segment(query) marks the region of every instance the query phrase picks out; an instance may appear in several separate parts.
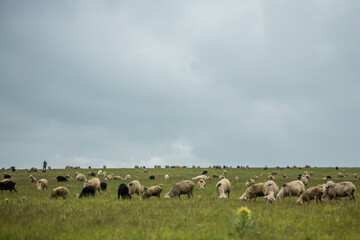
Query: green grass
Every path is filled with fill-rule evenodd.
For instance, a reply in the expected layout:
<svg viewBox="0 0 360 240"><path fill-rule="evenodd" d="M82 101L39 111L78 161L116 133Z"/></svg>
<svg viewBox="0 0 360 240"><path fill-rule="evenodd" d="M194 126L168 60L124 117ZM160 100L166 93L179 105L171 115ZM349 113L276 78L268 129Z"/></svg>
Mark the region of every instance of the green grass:
<svg viewBox="0 0 360 240"><path fill-rule="evenodd" d="M0 193L0 239L162 239L233 239L241 236L234 232L235 213L238 208L245 206L251 210L253 221L252 227L241 235L242 239L360 239L360 210L359 203L345 198L338 201L330 201L326 200L320 204L315 203L299 205L295 204L297 197L288 198L271 205L265 205L265 198L258 198L256 202L241 202L239 198L246 188L244 184L248 178L263 175L257 182L264 180L273 169L264 170L255 168L250 170L240 169L227 169L227 178L232 182L232 189L230 199L218 200L215 186L218 180L207 181L206 189L201 191L195 185L194 198L189 200L185 194L181 200L175 199L165 200L164 196L174 183L200 175L204 169L149 169L149 173L136 173L136 169L107 169L108 174L112 173L123 177L129 173L132 177L130 181L120 180L109 180L107 191L97 194L95 198L87 198L79 199L75 196L81 192L83 184L74 180L74 175L76 171L87 174L87 169L77 170L52 170L45 173L36 173L32 174L38 179L45 178L49 181L49 190L37 191L35 183L31 183L25 171L8 172L16 183L18 194L7 191ZM355 197L360 201L359 190L360 181L352 177L354 172L360 173L360 168L346 168L349 177L343 178L337 178L338 171L333 168L315 168L310 169L284 169L280 171L275 180L279 188L285 183L294 179L305 170L315 172L310 181L308 187L316 186L325 182L322 178L330 174L335 182L344 181L352 181L358 189L355 193ZM138 180L147 187L160 184L163 188L162 198L141 201L136 197L130 201L117 200L117 189L120 183L128 183L134 179ZM69 189L68 199L49 199L51 189L62 185ZM70 174L71 178L68 183L56 183L56 176ZM216 174L221 174L223 170L208 169L209 175ZM170 175L170 180L164 181L164 174ZM156 175L156 180L149 180L149 175ZM234 182L234 176L239 176L240 182ZM284 173L288 175L287 179L281 178ZM94 173L99 169L93 169Z"/></svg>

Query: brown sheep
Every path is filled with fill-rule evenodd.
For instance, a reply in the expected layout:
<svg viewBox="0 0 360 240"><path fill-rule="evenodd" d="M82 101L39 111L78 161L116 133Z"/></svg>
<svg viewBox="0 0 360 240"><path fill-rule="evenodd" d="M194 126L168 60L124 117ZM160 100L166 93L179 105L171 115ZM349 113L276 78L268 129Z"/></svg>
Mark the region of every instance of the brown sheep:
<svg viewBox="0 0 360 240"><path fill-rule="evenodd" d="M189 199L191 194L192 198L193 196L193 192L194 184L192 181L188 180L185 180L175 184L166 195L165 198L166 199L170 199L170 198L178 196L180 200L180 195L183 194L187 194Z"/></svg>
<svg viewBox="0 0 360 240"><path fill-rule="evenodd" d="M333 181L329 181L323 186L324 192L324 198L329 198L330 200L334 199L338 199L341 197L346 197L348 196L352 201L352 199L355 200L355 198L354 193L356 189L355 185L351 182L347 181L338 183L334 183Z"/></svg>
<svg viewBox="0 0 360 240"><path fill-rule="evenodd" d="M299 197L304 191L305 193L305 186L301 181L297 180L284 184L277 196L276 198L279 199L283 199L286 197L297 196Z"/></svg>
<svg viewBox="0 0 360 240"><path fill-rule="evenodd" d="M250 200L254 198L254 202L255 202L257 197L265 196L264 195L264 188L265 182L260 183L254 184L247 188L243 195L239 198L241 199L239 200L246 201Z"/></svg>
<svg viewBox="0 0 360 240"><path fill-rule="evenodd" d="M238 176L235 176L234 180L237 182L240 180Z"/></svg>
<svg viewBox="0 0 360 240"><path fill-rule="evenodd" d="M358 179L359 177L360 176L356 173L354 173L353 177Z"/></svg>
<svg viewBox="0 0 360 240"><path fill-rule="evenodd" d="M302 204L307 201L309 205L312 199L315 199L316 204L317 203L320 201L322 201L322 196L324 193L324 192L323 188L317 187L312 187L308 189L302 194L301 194L299 198L295 203Z"/></svg>
<svg viewBox="0 0 360 240"><path fill-rule="evenodd" d="M340 173L338 173L338 177L344 177L344 174Z"/></svg>
<svg viewBox="0 0 360 240"><path fill-rule="evenodd" d="M153 186L149 188L144 192L143 193L140 197L140 200L147 199L151 197L152 196L158 196L156 197L160 198L160 195L162 191L162 188L159 186Z"/></svg>
<svg viewBox="0 0 360 240"><path fill-rule="evenodd" d="M58 187L52 190L50 198L55 198L57 199L59 197L63 197L63 199L66 199L69 191L68 190L66 187L61 186L59 187Z"/></svg>
<svg viewBox="0 0 360 240"><path fill-rule="evenodd" d="M230 181L227 179L223 179L219 181L216 186L217 190L217 194L219 199L223 199L227 198L226 193L228 194L228 198L230 193L231 187Z"/></svg>
<svg viewBox="0 0 360 240"><path fill-rule="evenodd" d="M126 175L125 178L125 180L127 180L131 179L131 176L130 175Z"/></svg>
<svg viewBox="0 0 360 240"><path fill-rule="evenodd" d="M40 179L37 183L37 189L40 190L44 190L44 188L48 189L48 181L45 179Z"/></svg>
<svg viewBox="0 0 360 240"><path fill-rule="evenodd" d="M198 181L199 189L200 190L205 189L206 184L205 180L202 179Z"/></svg>

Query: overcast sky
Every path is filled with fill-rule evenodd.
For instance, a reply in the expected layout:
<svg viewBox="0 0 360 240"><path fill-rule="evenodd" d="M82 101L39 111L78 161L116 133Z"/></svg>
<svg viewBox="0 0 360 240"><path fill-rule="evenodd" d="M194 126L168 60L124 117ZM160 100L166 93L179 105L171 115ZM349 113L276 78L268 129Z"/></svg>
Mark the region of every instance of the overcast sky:
<svg viewBox="0 0 360 240"><path fill-rule="evenodd" d="M67 165L101 167L104 163L109 167L132 167L136 164L151 167L155 164L210 166L214 164L262 166L266 165L360 166L360 0L340 0L288 1L283 0L215 1L29 1L1 0L0 8L0 167L15 166L19 168L41 167L42 161L47 160L49 167L62 168Z"/></svg>

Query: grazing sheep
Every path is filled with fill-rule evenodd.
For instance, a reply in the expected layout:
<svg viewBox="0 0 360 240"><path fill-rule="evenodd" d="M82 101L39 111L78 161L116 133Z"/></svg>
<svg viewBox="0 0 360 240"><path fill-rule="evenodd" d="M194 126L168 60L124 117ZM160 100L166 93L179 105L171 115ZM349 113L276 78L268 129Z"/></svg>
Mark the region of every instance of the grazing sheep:
<svg viewBox="0 0 360 240"><path fill-rule="evenodd" d="M155 178L155 176L151 175L149 178L150 180L154 180Z"/></svg>
<svg viewBox="0 0 360 240"><path fill-rule="evenodd" d="M298 204L302 204L307 201L309 205L312 199L315 199L316 204L317 203L320 201L322 201L322 196L324 193L324 192L323 188L317 187L312 187L308 189L299 197L299 199L295 202Z"/></svg>
<svg viewBox="0 0 360 240"><path fill-rule="evenodd" d="M338 199L341 197L346 197L348 196L352 201L352 199L355 200L355 198L354 193L356 189L355 185L351 182L347 181L338 183L334 183L333 181L329 181L323 186L324 192L324 198L329 198L330 200L334 199Z"/></svg>
<svg viewBox="0 0 360 240"><path fill-rule="evenodd" d="M83 174L76 172L75 175L75 180L77 181L86 182L87 180L84 174Z"/></svg>
<svg viewBox="0 0 360 240"><path fill-rule="evenodd" d="M204 170L202 173L202 175L208 174L208 171Z"/></svg>
<svg viewBox="0 0 360 240"><path fill-rule="evenodd" d="M13 189L16 193L18 191L15 188L16 183L13 181L9 179L5 179L1 181L0 182L0 189L2 193L4 189L5 190L9 190L11 193Z"/></svg>
<svg viewBox="0 0 360 240"><path fill-rule="evenodd" d="M106 191L107 185L107 183L103 182L100 183L101 191Z"/></svg>
<svg viewBox="0 0 360 240"><path fill-rule="evenodd" d="M227 198L226 193L228 194L228 198L230 193L231 187L230 181L227 179L223 179L219 181L216 186L217 190L217 195L219 199L225 199Z"/></svg>
<svg viewBox="0 0 360 240"><path fill-rule="evenodd" d="M205 189L206 185L206 184L205 180L202 179L198 181L199 189L199 190L204 189Z"/></svg>
<svg viewBox="0 0 360 240"><path fill-rule="evenodd" d="M356 173L354 173L353 177L358 179L359 177L360 176Z"/></svg>
<svg viewBox="0 0 360 240"><path fill-rule="evenodd" d="M123 200L130 199L131 199L131 195L129 193L129 189L127 185L123 183L119 185L118 192L118 199L120 199L120 195Z"/></svg>
<svg viewBox="0 0 360 240"><path fill-rule="evenodd" d="M238 176L235 176L234 180L237 182L240 180Z"/></svg>
<svg viewBox="0 0 360 240"><path fill-rule="evenodd" d="M147 173L150 172L146 169L144 169L144 173Z"/></svg>
<svg viewBox="0 0 360 240"><path fill-rule="evenodd" d="M114 178L113 176L114 180L121 180L123 178L120 176L114 176Z"/></svg>
<svg viewBox="0 0 360 240"><path fill-rule="evenodd" d="M98 178L93 178L89 180L84 183L84 187L88 186L92 186L96 189L94 190L99 190L97 191L101 192L100 181L100 179Z"/></svg>
<svg viewBox="0 0 360 240"><path fill-rule="evenodd" d="M257 176L256 175L254 179L257 180L260 178Z"/></svg>
<svg viewBox="0 0 360 240"><path fill-rule="evenodd" d="M307 174L306 176L302 176L297 179L300 180L306 187L310 178Z"/></svg>
<svg viewBox="0 0 360 240"><path fill-rule="evenodd" d="M11 177L11 175L9 175L6 173L3 174L5 180L6 179L10 179Z"/></svg>
<svg viewBox="0 0 360 240"><path fill-rule="evenodd" d="M283 174L283 178L288 178L287 174Z"/></svg>
<svg viewBox="0 0 360 240"><path fill-rule="evenodd" d="M48 188L48 181L45 179L40 179L37 183L37 190L44 190L45 186L47 190Z"/></svg>
<svg viewBox="0 0 360 240"><path fill-rule="evenodd" d="M225 176L227 172L228 171L224 170L222 175L224 175Z"/></svg>
<svg viewBox="0 0 360 240"><path fill-rule="evenodd" d="M112 175L109 175L105 177L105 180L111 180L112 179Z"/></svg>
<svg viewBox="0 0 360 240"><path fill-rule="evenodd" d="M213 178L219 178L219 175L215 174L213 174Z"/></svg>
<svg viewBox="0 0 360 240"><path fill-rule="evenodd" d="M164 177L165 180L169 180L169 176L166 174Z"/></svg>
<svg viewBox="0 0 360 240"><path fill-rule="evenodd" d="M248 179L246 183L245 182L246 187L250 187L251 185L255 184L255 181L252 179Z"/></svg>
<svg viewBox="0 0 360 240"><path fill-rule="evenodd" d="M140 195L141 196L146 189L145 187L141 185L139 181L135 180L131 182L130 182L128 186L129 190L129 194L133 195L134 194Z"/></svg>
<svg viewBox="0 0 360 240"><path fill-rule="evenodd" d="M265 182L260 183L254 184L247 188L243 195L240 198L241 201L245 201L250 200L254 198L254 202L255 202L257 197L261 197L264 196L264 188Z"/></svg>
<svg viewBox="0 0 360 240"><path fill-rule="evenodd" d="M219 177L220 181L221 179L225 179L225 176L221 175Z"/></svg>
<svg viewBox="0 0 360 240"><path fill-rule="evenodd" d="M286 197L297 196L299 197L304 191L305 193L305 186L302 181L296 180L285 184L284 184L279 193L277 196L277 199L283 199Z"/></svg>
<svg viewBox="0 0 360 240"><path fill-rule="evenodd" d="M147 199L151 197L152 196L158 196L156 197L160 198L160 195L162 191L162 188L159 186L153 186L149 188L140 196L140 200Z"/></svg>
<svg viewBox="0 0 360 240"><path fill-rule="evenodd" d="M193 196L194 183L192 181L188 180L185 180L175 184L166 195L165 198L166 199L170 199L170 198L178 196L180 200L180 195L183 194L187 194L189 199L191 194L192 198Z"/></svg>
<svg viewBox="0 0 360 240"><path fill-rule="evenodd" d="M103 165L103 169L107 169L107 166L105 165Z"/></svg>
<svg viewBox="0 0 360 240"><path fill-rule="evenodd" d="M344 174L340 173L338 173L338 177L344 177Z"/></svg>
<svg viewBox="0 0 360 240"><path fill-rule="evenodd" d="M263 189L267 205L268 204L276 201L276 197L279 191L279 189L275 182L271 180L265 182Z"/></svg>
<svg viewBox="0 0 360 240"><path fill-rule="evenodd" d="M37 168L33 167L29 170L32 172L39 172Z"/></svg>
<svg viewBox="0 0 360 240"><path fill-rule="evenodd" d="M97 174L98 175L102 175L103 174L102 170L99 170Z"/></svg>
<svg viewBox="0 0 360 240"><path fill-rule="evenodd" d="M95 197L95 193L96 191L94 187L94 186L89 185L89 186L84 187L81 192L79 198L82 198L83 196L86 197L90 196Z"/></svg>
<svg viewBox="0 0 360 240"><path fill-rule="evenodd" d="M274 171L270 173L270 174L274 176L278 174L278 171Z"/></svg>
<svg viewBox="0 0 360 240"><path fill-rule="evenodd" d="M50 198L55 198L57 199L59 197L63 197L63 199L66 199L69 191L66 187L61 186L59 187L58 187L52 190Z"/></svg>
<svg viewBox="0 0 360 240"><path fill-rule="evenodd" d="M201 175L197 176L191 179L194 180L201 180L199 179L207 180L207 176L205 175Z"/></svg>
<svg viewBox="0 0 360 240"><path fill-rule="evenodd" d="M268 168L268 166L266 164L263 169L263 170L267 170Z"/></svg>
<svg viewBox="0 0 360 240"><path fill-rule="evenodd" d="M65 174L65 178L69 179L70 177L70 175L68 173L66 176Z"/></svg>
<svg viewBox="0 0 360 240"><path fill-rule="evenodd" d="M66 179L68 178L66 178L63 176L57 176L57 182L69 181Z"/></svg>
<svg viewBox="0 0 360 240"><path fill-rule="evenodd" d="M32 175L29 175L29 177L31 181L31 183L37 182L36 178Z"/></svg>
<svg viewBox="0 0 360 240"><path fill-rule="evenodd" d="M274 181L275 180L275 176L271 175L269 175L268 178L268 180L270 180Z"/></svg>
<svg viewBox="0 0 360 240"><path fill-rule="evenodd" d="M93 172L88 172L88 176L94 176L95 178L96 174Z"/></svg>
<svg viewBox="0 0 360 240"><path fill-rule="evenodd" d="M127 180L131 179L131 176L130 175L126 175L125 178L125 180Z"/></svg>

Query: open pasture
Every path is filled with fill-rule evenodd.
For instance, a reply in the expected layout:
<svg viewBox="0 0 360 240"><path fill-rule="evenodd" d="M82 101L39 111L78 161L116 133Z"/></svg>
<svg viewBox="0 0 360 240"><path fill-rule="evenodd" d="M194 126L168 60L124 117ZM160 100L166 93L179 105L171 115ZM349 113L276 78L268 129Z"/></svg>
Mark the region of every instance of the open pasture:
<svg viewBox="0 0 360 240"><path fill-rule="evenodd" d="M194 198L188 200L186 195L182 195L181 200L177 199L165 200L164 196L175 183L200 175L206 169L209 176L222 174L223 169L210 169L206 168L196 169L163 169L150 169L148 174L142 168L138 174L135 169L106 169L107 174L119 175L124 178L128 174L132 175L130 180L108 180L107 192L96 193L95 198L78 198L84 183L75 181L75 172L84 173L89 180L88 172L93 171L97 173L98 169L62 170L58 169L45 172L31 173L21 170L14 172L6 171L16 183L17 193L6 191L0 192L0 239L165 239L233 239L238 238L251 239L360 239L360 181L352 176L355 172L360 173L360 168L334 168L286 169L279 170L271 168L265 171L259 168L241 169L227 169L226 177L231 183L230 199L221 200L217 199L216 186L218 179L208 180L205 190L200 190L195 179ZM246 189L245 183L247 179L259 176L257 182L266 181L269 174L273 171L278 171L275 181L279 188L284 184L295 179L306 170L314 173L306 189L327 182L322 178L331 175L334 182L347 181L353 182L357 188L355 192L356 202L345 198L335 201L324 200L320 205L313 202L300 205L296 204L297 197L286 198L267 205L263 196L255 201L243 202L238 199ZM139 180L141 184L147 187L159 184L163 189L160 199L154 197L141 201L135 194L131 201L117 200L117 187L122 183L128 183L133 180ZM252 225L240 233L234 227L237 209L245 206L251 211ZM49 199L51 190L59 186L64 186L69 189L68 199ZM29 174L33 175L37 180L44 178L48 180L49 188L38 192L35 183L30 183ZM57 183L56 177L60 175L65 176L68 173L71 177L68 182ZM336 175L344 169L348 173L348 177L341 178ZM164 180L164 174L169 174L169 180ZM154 181L149 179L149 175L155 175ZM100 180L104 182L104 176L99 176ZM233 180L238 175L239 181ZM288 178L281 177L286 173Z"/></svg>

